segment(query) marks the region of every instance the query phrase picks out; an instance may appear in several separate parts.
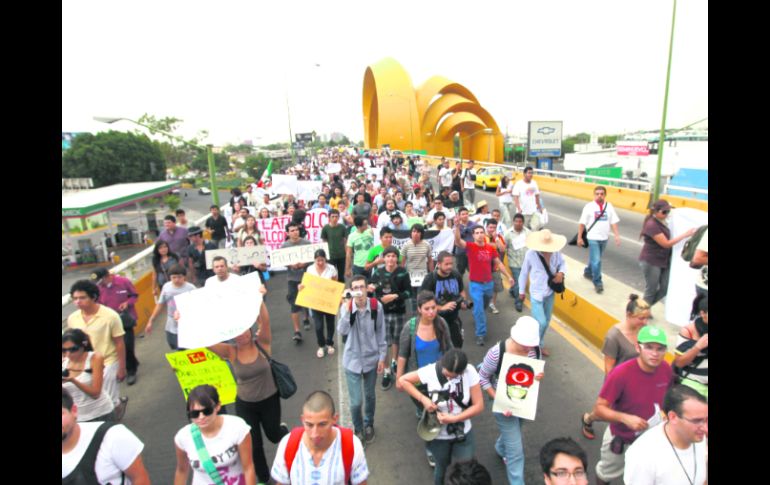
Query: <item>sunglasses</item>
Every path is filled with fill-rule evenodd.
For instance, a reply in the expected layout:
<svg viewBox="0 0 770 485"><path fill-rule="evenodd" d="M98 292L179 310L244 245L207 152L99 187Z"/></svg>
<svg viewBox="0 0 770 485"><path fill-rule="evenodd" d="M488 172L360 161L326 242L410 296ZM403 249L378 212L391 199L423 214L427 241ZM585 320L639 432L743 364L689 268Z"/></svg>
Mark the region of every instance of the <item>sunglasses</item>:
<svg viewBox="0 0 770 485"><path fill-rule="evenodd" d="M83 347L79 345L74 345L71 347L62 347L62 353L70 353L75 352L81 349Z"/></svg>
<svg viewBox="0 0 770 485"><path fill-rule="evenodd" d="M192 419L197 419L201 413L206 416L209 416L213 414L214 410L214 408L210 407L206 407L200 410L191 410L187 413L189 418Z"/></svg>
<svg viewBox="0 0 770 485"><path fill-rule="evenodd" d="M667 209L665 210L660 210L661 213L665 214L669 214L670 212L671 211Z"/></svg>

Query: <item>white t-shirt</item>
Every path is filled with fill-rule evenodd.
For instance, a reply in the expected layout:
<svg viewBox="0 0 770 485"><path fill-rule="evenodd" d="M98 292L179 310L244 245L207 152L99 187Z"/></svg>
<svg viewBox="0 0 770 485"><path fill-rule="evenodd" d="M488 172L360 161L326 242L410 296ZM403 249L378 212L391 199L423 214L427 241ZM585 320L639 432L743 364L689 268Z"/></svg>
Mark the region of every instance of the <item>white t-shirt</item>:
<svg viewBox="0 0 770 485"><path fill-rule="evenodd" d="M447 222L455 218L455 214L454 210L444 207L441 210L431 209L425 217L426 223L430 224L433 222L436 212L442 212L446 217Z"/></svg>
<svg viewBox="0 0 770 485"><path fill-rule="evenodd" d="M536 195L540 194L539 188L536 182L533 180L528 184L523 180L519 180L514 184L512 196L518 196L523 215L530 215L535 213L537 209Z"/></svg>
<svg viewBox="0 0 770 485"><path fill-rule="evenodd" d="M506 186L504 189L501 185L500 188L500 192L499 201L501 204L508 203L513 203L513 198L512 193L514 189L515 185L511 185L509 181L507 188Z"/></svg>
<svg viewBox="0 0 770 485"><path fill-rule="evenodd" d="M630 445L625 454L625 461L624 482L628 485L678 485L690 483L684 472L693 480L694 485L701 485L705 482L707 474L707 437L700 443L695 443L685 450L676 448L676 456L663 430L665 423L661 423L645 432Z"/></svg>
<svg viewBox="0 0 770 485"><path fill-rule="evenodd" d="M98 452L95 465L96 474L99 484L120 483L123 470L129 468L143 450L144 445L131 431L122 424L118 424L109 429L105 435ZM85 453L97 429L103 422L84 422L79 424L80 428L80 436L77 444L73 450L66 454L62 454L62 478L66 477L75 469ZM125 483L130 485L131 481L126 476Z"/></svg>
<svg viewBox="0 0 770 485"><path fill-rule="evenodd" d="M241 276L234 273L230 273L227 279L221 282L218 277L215 275L208 278L207 279L204 286L207 287L212 287L218 285L228 285L234 282L234 280L239 278Z"/></svg>
<svg viewBox="0 0 770 485"><path fill-rule="evenodd" d="M606 209L604 214L587 234L587 239L591 240L602 241L608 240L611 228L611 224L617 224L619 219L611 203L605 201ZM594 200L584 206L579 222L584 225L587 229L593 224L595 219L601 214L601 208Z"/></svg>
<svg viewBox="0 0 770 485"><path fill-rule="evenodd" d="M177 309L174 298L176 295L195 290L196 288L193 284L186 282L180 287L174 286L173 282L169 281L163 285L159 298L158 303L163 304L167 304L167 319L165 329L166 331L174 334L178 334L178 323L174 320L173 316Z"/></svg>
<svg viewBox="0 0 770 485"><path fill-rule="evenodd" d="M439 170L440 186L443 187L447 187L451 186L452 178L452 169L450 168L443 167Z"/></svg>
<svg viewBox="0 0 770 485"><path fill-rule="evenodd" d="M317 270L315 264L313 264L306 269L306 273L307 272L316 276L323 277L321 278L331 279L338 276L338 273L336 267L332 265L327 263L323 272L319 274Z"/></svg>
<svg viewBox="0 0 770 485"><path fill-rule="evenodd" d="M240 417L231 415L221 415L224 421L219 433L214 438L209 438L201 434L205 446L216 468L222 477L224 483L244 483L245 479L239 453L239 446L250 432L251 427ZM178 431L174 438L175 445L186 453L193 472L192 485L207 485L211 483L211 479L201 463L191 432L191 424L188 424Z"/></svg>
<svg viewBox="0 0 770 485"><path fill-rule="evenodd" d="M475 176L476 174L475 169L463 169L462 177L463 176L464 189L475 189L475 182L471 179L471 175Z"/></svg>
<svg viewBox="0 0 770 485"><path fill-rule="evenodd" d="M422 213L428 204L427 200L426 200L425 196L415 197L413 194L409 199L413 204L414 210L418 213Z"/></svg>
<svg viewBox="0 0 770 485"><path fill-rule="evenodd" d="M301 439L292 465L291 476L289 476L284 456L290 433L283 437L276 451L275 457L271 471L271 475L274 480L283 484L308 484L343 485L345 477L340 435L339 430L335 429L336 436L334 441L324 454L318 466L313 462L311 452ZM363 447L358 437L353 435L354 453L351 469L351 481L353 485L357 485L367 480L369 473Z"/></svg>
<svg viewBox="0 0 770 485"><path fill-rule="evenodd" d="M462 402L470 405L471 397L470 387L481 383L476 368L472 365L468 365L462 375L454 379L449 379L442 388L440 384L436 372L436 365L433 363L418 369L418 376L421 382L427 385L428 391L433 391L448 390L451 395L457 394L462 387ZM438 406L438 412L447 413L454 415L460 414L463 410L455 400L451 398L447 401L439 401ZM447 434L447 425L442 425L441 430L436 439L454 439L454 435ZM464 420L464 433L469 433L471 429L471 420ZM462 386L458 386L461 382Z"/></svg>

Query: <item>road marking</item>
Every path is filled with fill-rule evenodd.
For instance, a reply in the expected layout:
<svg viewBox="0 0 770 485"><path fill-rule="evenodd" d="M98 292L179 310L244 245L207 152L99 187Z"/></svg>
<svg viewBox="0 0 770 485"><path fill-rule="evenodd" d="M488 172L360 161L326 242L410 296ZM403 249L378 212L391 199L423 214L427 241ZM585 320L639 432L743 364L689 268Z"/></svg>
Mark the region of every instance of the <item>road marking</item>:
<svg viewBox="0 0 770 485"><path fill-rule="evenodd" d="M604 360L597 356L595 351L594 351L573 335L572 331L568 330L561 322L556 319L552 319L550 326L569 343L577 350L581 353L592 363L604 373Z"/></svg>
<svg viewBox="0 0 770 485"><path fill-rule="evenodd" d="M347 391L346 378L343 372L343 368L342 355L344 351L344 344L342 341L342 336L337 332L338 345L336 349L338 369L338 398L340 413L340 426L353 428L351 412L346 400L343 398L348 395ZM343 386L345 387L345 391L343 391Z"/></svg>

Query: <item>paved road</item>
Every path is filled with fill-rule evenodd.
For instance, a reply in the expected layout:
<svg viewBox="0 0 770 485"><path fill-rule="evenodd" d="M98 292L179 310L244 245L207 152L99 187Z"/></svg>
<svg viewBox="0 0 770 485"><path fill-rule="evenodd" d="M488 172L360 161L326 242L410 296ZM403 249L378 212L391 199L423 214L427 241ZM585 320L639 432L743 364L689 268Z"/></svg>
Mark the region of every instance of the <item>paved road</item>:
<svg viewBox="0 0 770 485"><path fill-rule="evenodd" d="M585 446L592 464L596 464L599 442L587 442L579 433L578 419L581 413L592 405L602 381L602 372L552 328L546 336L546 343L552 350L552 356L547 359L537 420L524 426L527 483L540 483L537 458L540 447L549 439L559 436L572 436ZM124 423L145 442L144 459L154 483L171 483L175 463L173 436L186 422L181 391L163 355L168 349L160 326L157 333L137 339L137 354L141 363L138 384L123 388L130 399ZM422 443L415 434L416 422L413 405L409 397L393 388L385 393L377 385L376 440L367 450L367 457L372 474L369 483L376 485L398 483L430 483L432 476L424 455ZM322 361L315 357L315 341L313 332L304 332L305 342L298 346L291 342L291 327L285 295L286 281L284 275L277 275L268 282L269 292L267 302L273 324L275 358L290 365L299 386L298 394L283 403L283 418L291 426L299 425L300 404L308 393L317 389L324 389L337 399L340 391L338 376L339 359L326 357ZM492 473L494 483L505 483L504 466L492 448L498 432L491 411L491 402L486 400L486 408L483 414L473 420L476 437L476 456ZM512 300L502 294L498 303L502 313L489 316L489 347L508 334L511 325L519 315L513 308ZM472 363L480 362L486 349L470 343L465 348ZM471 312L463 312L466 334L473 335ZM275 452L275 445L267 443L267 459L272 462ZM603 427L598 425L597 430L603 432Z"/></svg>

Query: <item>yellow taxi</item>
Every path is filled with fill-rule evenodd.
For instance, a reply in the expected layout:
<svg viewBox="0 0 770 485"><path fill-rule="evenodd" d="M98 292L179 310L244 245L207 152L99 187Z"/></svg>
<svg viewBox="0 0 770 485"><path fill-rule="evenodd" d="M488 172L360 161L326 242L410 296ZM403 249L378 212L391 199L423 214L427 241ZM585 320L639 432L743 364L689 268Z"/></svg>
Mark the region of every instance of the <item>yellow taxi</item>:
<svg viewBox="0 0 770 485"><path fill-rule="evenodd" d="M484 167L477 170L475 184L476 187L480 187L484 190L491 188L493 189L497 187L502 177L506 174L506 170L502 167Z"/></svg>

